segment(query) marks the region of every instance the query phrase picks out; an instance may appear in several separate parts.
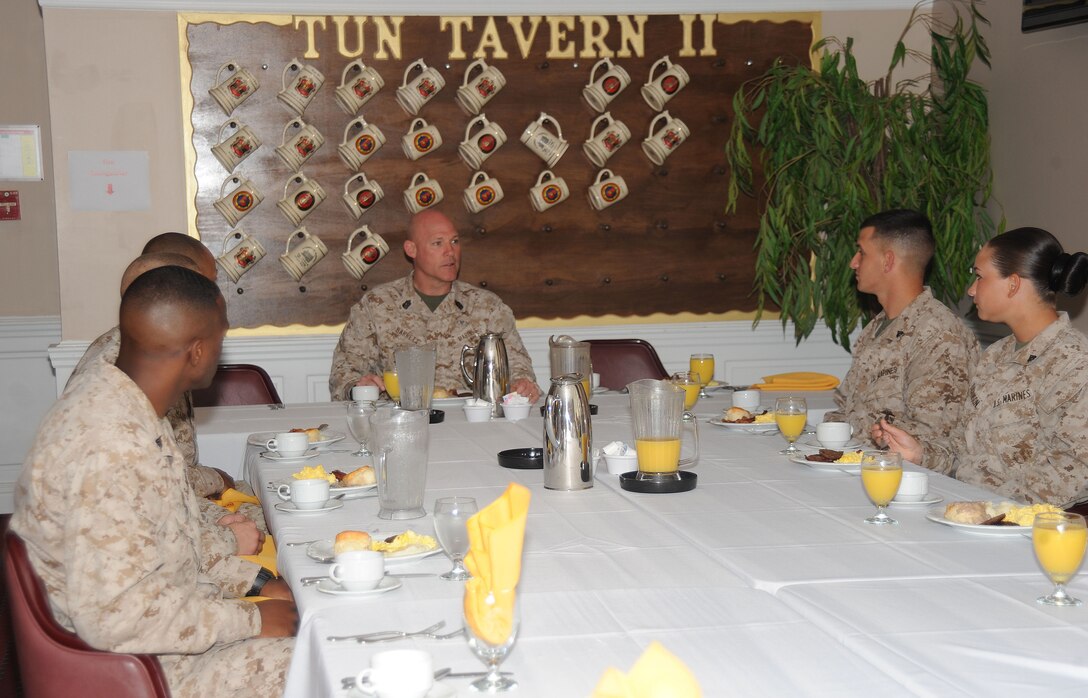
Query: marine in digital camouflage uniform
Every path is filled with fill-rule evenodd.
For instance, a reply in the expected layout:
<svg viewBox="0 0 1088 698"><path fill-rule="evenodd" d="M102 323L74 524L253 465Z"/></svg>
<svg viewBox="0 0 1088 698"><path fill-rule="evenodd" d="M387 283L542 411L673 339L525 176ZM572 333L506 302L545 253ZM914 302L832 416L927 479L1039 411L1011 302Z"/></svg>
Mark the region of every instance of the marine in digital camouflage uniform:
<svg viewBox="0 0 1088 698"><path fill-rule="evenodd" d="M958 420L968 388L970 370L979 360L979 344L973 333L926 288L896 317L885 325L886 315L882 312L867 325L854 346L852 366L833 396L838 409L824 415L825 421L845 421L851 423L856 439L868 440L871 427L881 418L891 414L896 425L923 440L946 436Z"/></svg>
<svg viewBox="0 0 1088 698"><path fill-rule="evenodd" d="M379 374L395 366L394 353L397 349L429 343L436 344L436 387L450 389L468 389L460 369L461 348L466 344L475 347L480 335L489 332L502 332L507 353L511 383L520 377L535 381L531 360L517 331L512 311L493 293L460 281L454 281L451 291L433 313L416 292L410 274L404 278L379 286L368 292L351 309L349 319L334 351L330 376L330 391L333 400L346 400L359 377L368 374Z"/></svg>
<svg viewBox="0 0 1088 698"><path fill-rule="evenodd" d="M1058 319L1019 350L1014 336L1005 337L984 352L972 380L969 396L953 437L925 443L924 464L929 468L955 476L959 480L982 486L1013 499L1033 503L1065 504L1088 493L1088 339L1070 325L1067 313L1061 312Z"/></svg>
<svg viewBox="0 0 1088 698"><path fill-rule="evenodd" d="M280 695L294 644L293 638L257 639L262 622L256 605L240 599L248 587L229 588L206 572L198 501L187 484L184 457L175 442L171 425L159 416L138 384L110 363L97 360L74 378L44 419L17 484L12 529L26 541L31 562L44 583L56 620L94 647L110 651L158 654L174 698L249 695Z"/></svg>

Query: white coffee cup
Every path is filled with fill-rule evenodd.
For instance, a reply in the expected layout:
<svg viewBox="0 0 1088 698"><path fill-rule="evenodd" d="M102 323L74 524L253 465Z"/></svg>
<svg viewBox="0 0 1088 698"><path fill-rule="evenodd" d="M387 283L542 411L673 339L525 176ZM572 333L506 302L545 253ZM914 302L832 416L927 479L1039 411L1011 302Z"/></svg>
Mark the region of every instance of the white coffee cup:
<svg viewBox="0 0 1088 698"><path fill-rule="evenodd" d="M752 412L759 409L761 402L761 392L758 390L742 390L734 391L732 397L732 405Z"/></svg>
<svg viewBox="0 0 1088 698"><path fill-rule="evenodd" d="M432 659L427 651L412 649L400 649L380 652L371 657L370 667L360 672L355 679L355 688L367 696L376 696L380 698L424 698L430 691L434 683Z"/></svg>
<svg viewBox="0 0 1088 698"><path fill-rule="evenodd" d="M843 422L824 422L816 425L816 437L818 442L825 448L836 450L840 450L848 444L853 433L853 428L849 423Z"/></svg>
<svg viewBox="0 0 1088 698"><path fill-rule="evenodd" d="M285 432L275 434L274 438L268 440L265 445L267 450L284 457L297 457L306 453L310 446L308 435L303 432Z"/></svg>
<svg viewBox="0 0 1088 698"><path fill-rule="evenodd" d="M289 484L282 484L277 489L277 494L281 500L292 502L298 510L315 510L324 508L329 499L329 482L322 478L294 480Z"/></svg>
<svg viewBox="0 0 1088 698"><path fill-rule="evenodd" d="M594 391L600 387L601 375L599 372L592 372L591 377L591 386Z"/></svg>
<svg viewBox="0 0 1088 698"><path fill-rule="evenodd" d="M899 489L894 499L897 501L908 502L915 502L920 501L925 498L928 493L928 474L920 471L912 471L904 470L902 476Z"/></svg>
<svg viewBox="0 0 1088 698"><path fill-rule="evenodd" d="M362 591L376 588L385 575L384 562L384 554L377 551L365 550L340 553L335 556L335 561L329 571L330 579L345 589L351 591Z"/></svg>
<svg viewBox="0 0 1088 698"><path fill-rule="evenodd" d="M371 402L376 401L379 397L379 389L373 385L362 385L360 386L354 386L351 390L351 397L353 401L367 401Z"/></svg>

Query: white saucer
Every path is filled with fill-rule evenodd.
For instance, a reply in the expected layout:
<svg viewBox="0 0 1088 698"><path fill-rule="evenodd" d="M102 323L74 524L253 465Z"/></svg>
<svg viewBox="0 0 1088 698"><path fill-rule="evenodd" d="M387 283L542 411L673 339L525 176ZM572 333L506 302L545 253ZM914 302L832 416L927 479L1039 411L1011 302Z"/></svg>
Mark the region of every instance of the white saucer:
<svg viewBox="0 0 1088 698"><path fill-rule="evenodd" d="M815 434L804 434L795 442L799 447L805 447L817 450L826 448L817 441ZM857 440L852 438L848 442L845 446L831 450L848 451L861 450L866 448L864 444Z"/></svg>
<svg viewBox="0 0 1088 698"><path fill-rule="evenodd" d="M455 687L445 684L440 681L436 681L424 698L452 698L456 695L456 691ZM352 687L344 694L348 698L372 698L373 694L363 694L357 687Z"/></svg>
<svg viewBox="0 0 1088 698"><path fill-rule="evenodd" d="M401 587L402 585L401 581L395 578L386 576L381 580L376 588L364 590L348 590L343 588L337 583L330 579L323 579L318 582L316 587L319 592L333 595L356 596L364 596L377 595L385 593Z"/></svg>
<svg viewBox="0 0 1088 698"><path fill-rule="evenodd" d="M902 501L894 498L890 503L891 506L916 507L928 506L939 503L943 501L943 497L937 495L929 494L921 500L915 501Z"/></svg>
<svg viewBox="0 0 1088 698"><path fill-rule="evenodd" d="M274 505L275 509L285 513L302 515L326 513L344 507L343 502L330 500L325 507L318 509L298 509L293 502L281 502Z"/></svg>
<svg viewBox="0 0 1088 698"><path fill-rule="evenodd" d="M290 462L307 460L315 457L319 455L320 451L317 447L310 447L305 453L299 456L286 456L270 451L264 451L260 453L261 457L271 461L282 462Z"/></svg>

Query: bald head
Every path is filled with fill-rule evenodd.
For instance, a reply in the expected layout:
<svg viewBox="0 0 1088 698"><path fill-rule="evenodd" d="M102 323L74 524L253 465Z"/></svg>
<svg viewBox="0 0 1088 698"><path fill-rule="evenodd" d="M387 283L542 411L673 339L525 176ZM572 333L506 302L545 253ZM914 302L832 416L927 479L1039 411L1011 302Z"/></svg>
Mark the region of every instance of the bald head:
<svg viewBox="0 0 1088 698"><path fill-rule="evenodd" d="M413 216L409 223L407 234L407 239L418 245L431 231L440 230L455 230L454 225L446 215L436 209L426 209Z"/></svg>
<svg viewBox="0 0 1088 698"><path fill-rule="evenodd" d="M144 246L141 254L158 253L167 253L184 255L193 261L197 266L200 273L214 282L216 278L216 266L214 256L198 239L181 233L173 232L166 232L151 238Z"/></svg>
<svg viewBox="0 0 1088 698"><path fill-rule="evenodd" d="M120 291L122 296L135 279L150 270L166 266L179 266L201 274L201 270L191 258L181 254L161 252L145 254L133 260L126 269L122 277Z"/></svg>

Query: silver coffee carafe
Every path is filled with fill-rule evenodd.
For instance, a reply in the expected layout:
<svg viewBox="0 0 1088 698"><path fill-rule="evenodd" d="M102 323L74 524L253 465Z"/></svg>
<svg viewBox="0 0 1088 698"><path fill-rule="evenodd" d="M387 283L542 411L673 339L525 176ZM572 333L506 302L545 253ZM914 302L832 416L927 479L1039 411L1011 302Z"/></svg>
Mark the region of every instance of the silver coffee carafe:
<svg viewBox="0 0 1088 698"><path fill-rule="evenodd" d="M592 432L589 403L585 392L581 385L582 376L578 373L552 377L550 389L544 403L543 456L545 488L559 490L578 490L593 487L592 446Z"/></svg>
<svg viewBox="0 0 1088 698"><path fill-rule="evenodd" d="M509 390L509 369L508 358L502 333L485 333L479 338L477 346L464 345L461 354L461 369L464 379L473 392L473 398L486 400L492 403L491 417L499 417L503 416L501 404L502 398ZM467 365L470 356L474 366L470 372Z"/></svg>

